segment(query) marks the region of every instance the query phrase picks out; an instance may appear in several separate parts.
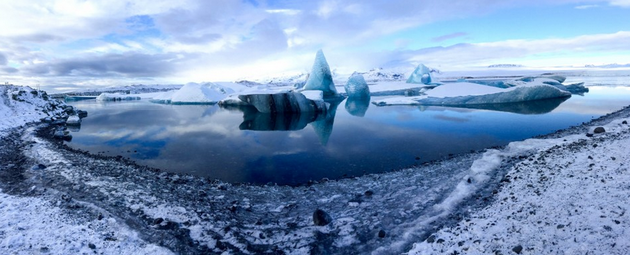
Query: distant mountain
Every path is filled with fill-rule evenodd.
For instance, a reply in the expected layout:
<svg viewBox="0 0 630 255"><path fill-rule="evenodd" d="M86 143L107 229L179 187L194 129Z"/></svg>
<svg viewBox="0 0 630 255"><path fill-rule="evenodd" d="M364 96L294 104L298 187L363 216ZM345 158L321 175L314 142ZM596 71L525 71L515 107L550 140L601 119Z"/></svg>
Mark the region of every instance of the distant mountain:
<svg viewBox="0 0 630 255"><path fill-rule="evenodd" d="M492 64L494 65L489 65L488 68L519 68L523 67L523 65L515 64Z"/></svg>
<svg viewBox="0 0 630 255"><path fill-rule="evenodd" d="M614 63L614 64L596 65L585 65L585 68L629 68L630 66L630 64L620 64Z"/></svg>
<svg viewBox="0 0 630 255"><path fill-rule="evenodd" d="M356 72L354 73L362 74L366 82L389 81L396 81L405 80L406 76L404 72L402 72L395 70L386 70L382 68L375 68L365 72Z"/></svg>
<svg viewBox="0 0 630 255"><path fill-rule="evenodd" d="M86 96L97 96L103 93L113 93L134 94L147 93L160 92L174 90L181 88L184 85L178 84L160 85L158 84L154 85L134 84L136 85L115 86L109 87L95 88L85 89L77 91L62 93L60 94L68 94Z"/></svg>

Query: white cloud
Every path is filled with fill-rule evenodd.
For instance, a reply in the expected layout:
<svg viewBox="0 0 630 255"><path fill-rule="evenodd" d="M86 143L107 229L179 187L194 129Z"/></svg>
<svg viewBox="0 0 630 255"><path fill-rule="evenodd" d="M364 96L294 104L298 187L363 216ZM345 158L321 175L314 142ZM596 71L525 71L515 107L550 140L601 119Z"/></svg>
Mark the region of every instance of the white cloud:
<svg viewBox="0 0 630 255"><path fill-rule="evenodd" d="M585 10L588 9L597 8L600 6L598 5L578 5L580 6L576 6L575 9Z"/></svg>
<svg viewBox="0 0 630 255"><path fill-rule="evenodd" d="M541 66L569 65L581 61L589 61L581 53L597 54L599 60L608 53L623 52L630 52L630 31L622 31L611 34L604 34L586 35L569 38L533 40L511 40L494 42L470 44L460 44L447 47L441 47L408 52L402 52L413 62L422 62L439 66L447 66L451 68L460 68L470 66L482 66L499 62L512 61L526 61L530 64ZM537 56L536 60L531 60L533 56ZM544 57L546 55L554 57Z"/></svg>
<svg viewBox="0 0 630 255"><path fill-rule="evenodd" d="M630 0L612 0L611 2L610 0L610 5L614 6L625 7L630 7Z"/></svg>

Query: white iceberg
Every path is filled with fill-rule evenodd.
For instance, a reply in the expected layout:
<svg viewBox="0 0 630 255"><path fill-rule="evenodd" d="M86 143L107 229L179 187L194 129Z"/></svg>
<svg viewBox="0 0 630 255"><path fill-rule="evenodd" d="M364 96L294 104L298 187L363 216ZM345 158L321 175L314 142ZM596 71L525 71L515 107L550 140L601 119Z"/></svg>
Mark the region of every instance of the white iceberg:
<svg viewBox="0 0 630 255"><path fill-rule="evenodd" d="M225 98L229 94L235 91L232 89L218 84L212 83L199 84L195 83L190 83L185 85L177 91L173 93L170 99L170 104L212 104L216 103ZM166 101L166 99L160 99Z"/></svg>
<svg viewBox="0 0 630 255"><path fill-rule="evenodd" d="M337 96L338 94L332 79L332 75L329 66L321 49L317 53L311 72L304 86L303 90L318 90L323 91L325 97Z"/></svg>
<svg viewBox="0 0 630 255"><path fill-rule="evenodd" d="M428 85L432 83L432 78L430 73L430 69L423 64L419 64L417 68L414 71L409 77L407 80L407 83L423 84Z"/></svg>
<svg viewBox="0 0 630 255"><path fill-rule="evenodd" d="M348 97L359 98L363 98L370 97L370 91L368 85L365 80L363 76L363 75L355 73L350 77L348 81L344 87L346 91Z"/></svg>
<svg viewBox="0 0 630 255"><path fill-rule="evenodd" d="M115 93L102 93L95 99L98 101L123 101L138 100L142 99L139 97L134 95Z"/></svg>

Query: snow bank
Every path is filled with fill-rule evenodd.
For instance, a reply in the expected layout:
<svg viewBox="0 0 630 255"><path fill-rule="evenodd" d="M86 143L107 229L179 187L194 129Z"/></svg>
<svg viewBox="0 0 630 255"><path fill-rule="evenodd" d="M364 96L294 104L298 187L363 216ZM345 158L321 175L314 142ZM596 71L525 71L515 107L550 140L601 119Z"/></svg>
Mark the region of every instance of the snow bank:
<svg viewBox="0 0 630 255"><path fill-rule="evenodd" d="M96 218L85 222L68 217L62 208L51 204L50 202L37 197L18 197L5 194L0 189L0 254L89 254L97 252L104 254L174 254L170 251L157 245L144 242L136 232L130 230L113 218L105 218L100 220Z"/></svg>
<svg viewBox="0 0 630 255"><path fill-rule="evenodd" d="M27 87L8 85L0 85L0 132L7 129L23 125L29 122L38 121L43 118L53 118L61 116L64 112L64 108L65 104L57 100L50 99L45 91L40 91Z"/></svg>
<svg viewBox="0 0 630 255"><path fill-rule="evenodd" d="M630 181L627 165L630 160L630 132L629 119L617 119L600 128L591 127L588 137L583 134L571 135L555 139L533 139L510 143L505 151L488 152L481 160L494 162L497 158L516 157L525 158L510 169L502 182L505 183L490 206L476 212L453 227L444 228L422 242L417 242L409 254L463 253L482 254L490 253L557 254L628 254L630 250L630 234L627 230L630 226L630 221L627 185ZM486 180L486 174L492 171L496 164L482 164L480 168L471 168L470 173L438 208L448 208L467 198L469 193ZM532 156L523 156L528 151L534 151Z"/></svg>

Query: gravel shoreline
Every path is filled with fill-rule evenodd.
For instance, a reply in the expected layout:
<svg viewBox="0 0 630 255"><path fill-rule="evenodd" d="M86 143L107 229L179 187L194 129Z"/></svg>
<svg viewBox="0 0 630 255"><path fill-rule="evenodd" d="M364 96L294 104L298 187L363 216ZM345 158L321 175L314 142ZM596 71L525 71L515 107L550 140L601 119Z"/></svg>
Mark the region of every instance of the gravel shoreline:
<svg viewBox="0 0 630 255"><path fill-rule="evenodd" d="M578 220L561 220L568 215L556 214L553 203L576 203L554 195L549 191L585 190L586 185L603 185L608 193L613 191L624 192L621 186L610 187L605 185L616 181L630 181L613 177L613 173L624 170L628 163L627 152L628 130L605 127L608 132L587 137L594 127L630 116L630 107L584 124L535 139L477 153L473 153L394 172L340 180L316 182L301 187L237 185L196 177L166 173L134 164L120 157L104 157L70 149L60 141L50 138L54 129L46 124L37 124L3 131L0 157L3 163L0 173L0 212L4 223L0 225L0 251L4 253L117 253L156 254L181 253L187 254L228 253L348 254L365 253L387 254L407 252L411 254L516 252L533 254L571 252L579 246L560 238L554 249L540 238L561 230L574 235L591 226L577 224ZM630 240L623 230L630 222L624 218L617 218L597 230L589 251L597 253L614 253L627 251L627 242L616 241L614 247L602 241L609 226L616 237ZM597 168L605 183L562 182L576 177L582 169ZM508 232L510 224L530 225L519 232ZM606 208L627 204L627 200L609 201ZM314 221L313 215L319 209L324 212L322 218ZM550 228L535 227L538 221L549 223ZM536 215L526 208L519 212L520 207L536 207ZM315 222L327 222L325 215L332 221L319 227ZM603 199L592 197L586 201L599 202ZM558 219L536 219L548 215ZM540 183L539 170L546 180ZM612 217L609 212L603 212L609 221ZM511 152L512 147L519 147L518 153ZM542 196L532 197L537 189ZM563 162L562 171L554 173ZM587 223L592 219L580 219Z"/></svg>

